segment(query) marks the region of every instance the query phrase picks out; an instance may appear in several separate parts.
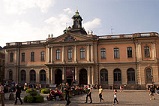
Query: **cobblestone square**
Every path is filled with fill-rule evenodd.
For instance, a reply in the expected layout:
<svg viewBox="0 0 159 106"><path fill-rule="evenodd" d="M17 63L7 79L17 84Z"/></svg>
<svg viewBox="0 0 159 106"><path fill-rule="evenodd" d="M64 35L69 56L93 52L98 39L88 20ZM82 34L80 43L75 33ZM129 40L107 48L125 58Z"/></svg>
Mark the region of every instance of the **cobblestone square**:
<svg viewBox="0 0 159 106"><path fill-rule="evenodd" d="M117 93L119 104L114 104L117 106L158 106L159 104L159 95L156 95L155 93L155 100L150 100L149 93L147 90L125 90L122 92L118 91ZM92 96L93 102L91 105L88 98L88 103L85 103L86 96L85 94L81 95L76 95L71 98L71 102L70 106L112 106L113 104L113 90L109 90L105 89L104 90L103 94L104 102L99 102L98 91L97 89L93 89ZM43 95L45 98L45 102L43 103L24 103L23 106L65 106L66 102L67 101L47 101L46 98L47 95ZM5 102L5 106L12 106L14 105L14 101L12 100L8 100L9 93L8 95L8 92L5 96L6 98ZM26 92L23 92L21 96L23 100L25 93ZM21 106L19 100L18 103L16 106Z"/></svg>

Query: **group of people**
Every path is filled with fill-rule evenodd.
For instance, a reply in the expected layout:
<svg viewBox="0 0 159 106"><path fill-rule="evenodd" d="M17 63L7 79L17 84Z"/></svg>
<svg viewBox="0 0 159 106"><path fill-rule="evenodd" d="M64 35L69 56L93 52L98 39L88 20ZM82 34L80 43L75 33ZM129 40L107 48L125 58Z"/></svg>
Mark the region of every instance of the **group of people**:
<svg viewBox="0 0 159 106"><path fill-rule="evenodd" d="M48 96L47 97L48 102L50 100L56 99L54 100L61 100L63 98L62 93L57 87L53 90L54 89L50 89L50 92Z"/></svg>
<svg viewBox="0 0 159 106"><path fill-rule="evenodd" d="M90 99L90 103L92 103L92 99L91 95L92 91L92 87L89 85L88 89L87 87L88 91L86 97L86 102L85 102L86 104L88 100L88 96ZM103 94L103 89L101 85L100 85L98 90L99 100L100 102L104 101L103 96L102 98ZM113 95L114 97L113 106L116 102L118 104L119 103L117 97L117 91L118 90L114 89L114 95Z"/></svg>
<svg viewBox="0 0 159 106"><path fill-rule="evenodd" d="M149 90L150 100L155 100L155 92L158 96L159 94L159 86L155 87L155 85L151 85L148 90Z"/></svg>
<svg viewBox="0 0 159 106"><path fill-rule="evenodd" d="M15 100L14 104L16 105L17 103L18 98L19 99L22 105L23 103L21 97L20 98L21 92L21 87L17 84L16 83L16 87L15 90L16 88L15 93ZM5 99L4 92L4 87L0 82L0 88L1 102L1 106L5 106L4 99Z"/></svg>

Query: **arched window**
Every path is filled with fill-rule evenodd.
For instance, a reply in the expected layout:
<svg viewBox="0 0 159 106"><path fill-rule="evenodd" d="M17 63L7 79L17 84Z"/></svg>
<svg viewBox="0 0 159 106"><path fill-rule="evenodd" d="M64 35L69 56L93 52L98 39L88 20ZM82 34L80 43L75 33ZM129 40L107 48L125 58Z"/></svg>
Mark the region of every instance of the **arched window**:
<svg viewBox="0 0 159 106"><path fill-rule="evenodd" d="M30 73L30 81L31 83L35 83L36 81L36 74L35 70L31 70Z"/></svg>
<svg viewBox="0 0 159 106"><path fill-rule="evenodd" d="M146 71L146 83L152 83L153 78L152 74L152 70L149 68L147 68Z"/></svg>
<svg viewBox="0 0 159 106"><path fill-rule="evenodd" d="M106 69L102 69L100 72L101 85L102 84L108 84L108 71Z"/></svg>
<svg viewBox="0 0 159 106"><path fill-rule="evenodd" d="M46 71L45 70L41 70L40 73L40 82L44 83L45 81L46 83Z"/></svg>
<svg viewBox="0 0 159 106"><path fill-rule="evenodd" d="M119 69L115 69L114 72L114 84L121 84L122 79L120 78L122 78L121 75L121 70Z"/></svg>
<svg viewBox="0 0 159 106"><path fill-rule="evenodd" d="M127 71L127 78L128 84L134 84L135 82L135 70L133 68L129 68Z"/></svg>
<svg viewBox="0 0 159 106"><path fill-rule="evenodd" d="M13 80L13 73L11 69L9 72L9 80Z"/></svg>
<svg viewBox="0 0 159 106"><path fill-rule="evenodd" d="M21 82L26 82L26 71L25 70L21 70Z"/></svg>
<svg viewBox="0 0 159 106"><path fill-rule="evenodd" d="M80 57L81 59L85 59L85 50L86 49L82 48L80 50Z"/></svg>

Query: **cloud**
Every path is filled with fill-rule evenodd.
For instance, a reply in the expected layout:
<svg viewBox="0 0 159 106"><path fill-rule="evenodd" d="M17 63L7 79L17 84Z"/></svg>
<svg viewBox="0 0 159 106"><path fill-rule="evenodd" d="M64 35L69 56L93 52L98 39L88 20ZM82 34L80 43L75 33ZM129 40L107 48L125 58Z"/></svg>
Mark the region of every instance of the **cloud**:
<svg viewBox="0 0 159 106"><path fill-rule="evenodd" d="M65 30L66 26L69 27L67 26L72 26L72 22L73 23L71 18L74 14L71 9L67 8L68 9L64 9L61 13L49 18L44 20L42 23L42 26L35 27L32 23L30 23L25 20L16 20L11 24L10 25L6 24L0 25L0 30L1 28L0 34L2 39L0 39L1 46L5 46L5 43L14 42L23 42L28 41L41 40L45 40L48 36L48 34L53 34L54 37L61 36L59 35L63 34L63 30ZM96 18L92 20L85 23L84 24L85 29L88 30L92 30L99 27L101 23L101 20L98 18ZM41 23L39 24L40 26L41 24ZM67 25L66 24L67 22Z"/></svg>
<svg viewBox="0 0 159 106"><path fill-rule="evenodd" d="M101 19L97 18L94 19L83 24L83 26L86 28L84 29L91 30L92 30L99 27L101 24Z"/></svg>
<svg viewBox="0 0 159 106"><path fill-rule="evenodd" d="M65 8L67 9L63 9L63 11L69 14L73 14L74 12L69 8Z"/></svg>
<svg viewBox="0 0 159 106"><path fill-rule="evenodd" d="M3 0L4 6L6 13L11 14L22 14L26 13L27 9L36 8L40 8L41 12L45 13L46 11L47 13L48 8L52 5L54 5L55 1L56 0Z"/></svg>

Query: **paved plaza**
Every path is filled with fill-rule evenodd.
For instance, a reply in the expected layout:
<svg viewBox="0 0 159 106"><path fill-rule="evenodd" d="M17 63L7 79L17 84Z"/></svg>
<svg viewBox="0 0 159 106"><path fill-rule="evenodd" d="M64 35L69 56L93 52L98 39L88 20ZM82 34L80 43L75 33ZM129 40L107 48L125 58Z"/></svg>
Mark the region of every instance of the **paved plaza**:
<svg viewBox="0 0 159 106"><path fill-rule="evenodd" d="M117 94L119 103L120 104L114 104L117 106L159 106L159 95L156 95L155 93L155 100L150 100L149 93L148 91L144 90L124 90L123 92L119 92L119 90ZM88 104L84 103L86 98L86 96L85 94L81 95L77 95L72 97L71 100L71 104L68 106L112 106L113 104L113 90L109 90L105 89L104 88L103 97L105 101L100 103L99 100L98 94L98 90L97 89L93 89L92 95L93 103L91 104L89 104L89 98L88 100ZM45 98L45 102L43 103L24 103L23 106L65 106L66 102L67 101L47 101L46 98L47 95L43 95ZM6 98L5 102L5 106L14 106L14 101L12 100L8 100L8 95L10 94L6 94L5 96ZM22 92L22 100L26 92ZM16 106L21 106L19 100L18 103Z"/></svg>

